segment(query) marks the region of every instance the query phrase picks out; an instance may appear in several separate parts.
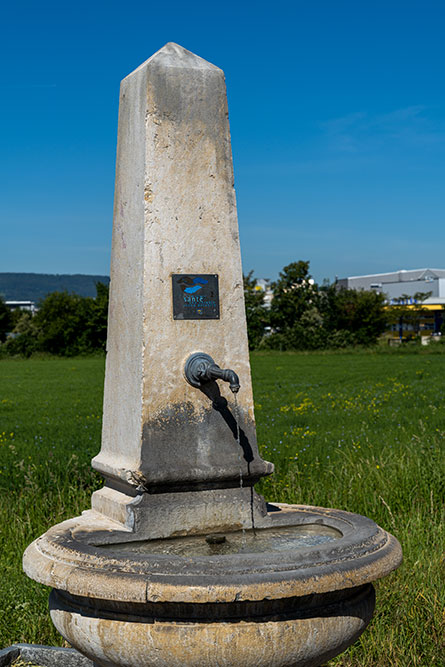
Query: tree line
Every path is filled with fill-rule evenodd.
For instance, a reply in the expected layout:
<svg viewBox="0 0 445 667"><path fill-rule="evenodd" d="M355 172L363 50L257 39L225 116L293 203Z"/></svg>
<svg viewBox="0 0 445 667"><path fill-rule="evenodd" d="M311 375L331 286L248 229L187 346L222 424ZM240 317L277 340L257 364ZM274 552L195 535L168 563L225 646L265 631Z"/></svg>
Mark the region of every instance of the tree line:
<svg viewBox="0 0 445 667"><path fill-rule="evenodd" d="M84 297L64 291L51 293L38 302L38 311L33 315L29 312L19 309L12 311L0 300L0 341L2 349L6 354L28 356L37 352L44 352L57 355L68 356L91 353L104 350L106 343L109 287L99 281L96 285L96 298ZM7 333L13 333L6 338Z"/></svg>
<svg viewBox="0 0 445 667"><path fill-rule="evenodd" d="M374 345L390 324L397 326L409 324L414 334L418 334L422 315L422 302L428 295L417 295L419 303L414 309L405 305L403 299L395 306L385 307L385 295L371 291L346 289L325 281L321 286L311 278L309 261L297 261L284 267L275 282L270 284L273 297L269 307L265 306L265 292L259 289L252 272L243 278L249 345L250 349L301 350L324 349ZM66 292L54 292L39 301L37 313L33 316L29 312L18 310L12 311L0 300L0 348L6 354L27 356L39 352L68 356L91 353L105 350L106 340L109 288L99 281L96 285L96 298L84 297Z"/></svg>
<svg viewBox="0 0 445 667"><path fill-rule="evenodd" d="M297 261L284 267L277 280L270 285L273 296L269 309L264 306L264 292L257 289L257 283L251 271L244 279L244 285L249 342L250 349L307 350L337 348L359 345L373 345L387 327L388 317L385 307L385 296L375 292L346 289L327 282L320 286L313 280L309 272L309 261Z"/></svg>

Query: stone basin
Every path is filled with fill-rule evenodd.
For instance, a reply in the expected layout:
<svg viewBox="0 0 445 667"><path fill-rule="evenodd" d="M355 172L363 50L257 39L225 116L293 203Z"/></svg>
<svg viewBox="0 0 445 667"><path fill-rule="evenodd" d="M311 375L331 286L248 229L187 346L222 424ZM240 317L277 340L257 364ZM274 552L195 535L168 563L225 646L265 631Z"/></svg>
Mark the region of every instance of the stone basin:
<svg viewBox="0 0 445 667"><path fill-rule="evenodd" d="M29 546L24 555L24 570L30 577L54 588L50 600L51 617L59 632L77 649L100 665L130 667L193 665L197 667L213 665L257 667L321 665L356 640L370 621L374 608L374 592L372 582L386 575L401 563L401 549L396 539L367 518L344 511L297 505L269 504L258 533L323 536L330 538L319 544L289 548L258 552L188 555L173 553L149 553L161 540L141 541L117 528L115 523L91 511L55 526ZM168 543L203 544L205 535L162 540ZM239 538L239 530L225 534L227 539Z"/></svg>

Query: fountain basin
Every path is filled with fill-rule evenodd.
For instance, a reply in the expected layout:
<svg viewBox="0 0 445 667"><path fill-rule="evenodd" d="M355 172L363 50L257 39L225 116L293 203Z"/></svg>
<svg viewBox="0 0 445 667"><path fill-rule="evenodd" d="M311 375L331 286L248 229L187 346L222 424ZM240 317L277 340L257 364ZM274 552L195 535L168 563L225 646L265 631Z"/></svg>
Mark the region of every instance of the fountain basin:
<svg viewBox="0 0 445 667"><path fill-rule="evenodd" d="M51 617L58 630L73 646L103 667L119 665L129 667L192 665L198 667L212 665L265 667L318 665L342 651L358 637L370 621L374 607L374 593L371 582L384 576L401 564L401 549L396 539L367 518L338 510L281 504L270 506L257 531L316 533L332 538L316 545L258 552L191 555L142 551L138 535L122 531L116 523L92 511L53 527L29 546L24 555L24 570L30 577L54 588L50 601ZM205 536L195 538L198 544L205 541Z"/></svg>
<svg viewBox="0 0 445 667"><path fill-rule="evenodd" d="M314 547L343 537L341 532L331 527L320 524L304 524L295 526L282 526L275 529L271 528L254 529L206 535L193 535L164 539L153 539L141 541L118 543L98 546L103 549L143 555L157 554L172 555L187 557L202 556L206 557L226 555L269 553L280 553L284 551L293 551L306 547Z"/></svg>

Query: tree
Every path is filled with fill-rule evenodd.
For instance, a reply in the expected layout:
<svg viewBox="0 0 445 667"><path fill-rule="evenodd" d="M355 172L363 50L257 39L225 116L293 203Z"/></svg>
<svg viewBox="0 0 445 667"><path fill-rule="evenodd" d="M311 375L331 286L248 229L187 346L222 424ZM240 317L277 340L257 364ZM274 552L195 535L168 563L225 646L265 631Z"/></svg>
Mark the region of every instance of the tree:
<svg viewBox="0 0 445 667"><path fill-rule="evenodd" d="M108 316L109 290L109 286L99 282L96 285L96 297L93 299L89 299L88 315L85 327L85 340L87 347L93 350L105 350L106 345Z"/></svg>
<svg viewBox="0 0 445 667"><path fill-rule="evenodd" d="M245 307L246 313L247 329L249 344L249 349L256 349L259 345L264 335L265 328L268 324L269 314L264 305L264 293L262 289L258 289L257 282L253 275L253 271L250 271L248 275L243 277Z"/></svg>
<svg viewBox="0 0 445 667"><path fill-rule="evenodd" d="M271 307L271 325L281 331L293 327L295 323L299 322L303 314L317 305L318 295L318 289L309 273L309 262L305 261L298 261L285 266L280 273L277 281L272 284L273 296Z"/></svg>
<svg viewBox="0 0 445 667"><path fill-rule="evenodd" d="M324 325L331 340L333 336L336 341L343 341L348 344L373 345L387 327L388 317L385 311L385 298L383 294L370 291L348 289L344 288L338 289L336 284L326 285L321 288L322 296L320 303L320 308L323 315Z"/></svg>
<svg viewBox="0 0 445 667"><path fill-rule="evenodd" d="M34 352L38 350L38 335L39 331L32 313L28 311L17 309L14 313L15 325L13 329L14 336L9 339L6 344L6 351L12 355L20 355L28 357Z"/></svg>
<svg viewBox="0 0 445 667"><path fill-rule="evenodd" d="M344 347L352 345L372 345L385 330L387 323L384 295L373 292L339 289L336 285L327 283L320 287L313 280L309 272L309 262L300 261L287 265L279 275L277 282L273 284L273 297L270 318L273 334L264 341L267 346L277 349L316 349Z"/></svg>
<svg viewBox="0 0 445 667"><path fill-rule="evenodd" d="M313 349L325 347L326 338L323 326L323 320L319 310L319 292L318 287L309 273L309 261L298 261L285 266L280 273L277 281L272 284L273 296L270 312L270 321L274 331L267 341L267 346L280 349Z"/></svg>
<svg viewBox="0 0 445 667"><path fill-rule="evenodd" d="M34 317L33 322L36 340L36 349L54 354L65 356L88 353L105 348L107 329L108 295L108 287L100 282L96 284L96 298L82 297L66 292L53 292L40 302L38 311Z"/></svg>
<svg viewBox="0 0 445 667"><path fill-rule="evenodd" d="M39 349L50 353L70 356L84 350L84 342L85 330L88 314L87 300L77 295L64 292L54 292L46 296L39 304L39 308L35 318L35 324L38 330L38 345Z"/></svg>
<svg viewBox="0 0 445 667"><path fill-rule="evenodd" d="M10 308L6 304L0 296L0 343L6 341L6 334L11 330L12 326L12 316Z"/></svg>

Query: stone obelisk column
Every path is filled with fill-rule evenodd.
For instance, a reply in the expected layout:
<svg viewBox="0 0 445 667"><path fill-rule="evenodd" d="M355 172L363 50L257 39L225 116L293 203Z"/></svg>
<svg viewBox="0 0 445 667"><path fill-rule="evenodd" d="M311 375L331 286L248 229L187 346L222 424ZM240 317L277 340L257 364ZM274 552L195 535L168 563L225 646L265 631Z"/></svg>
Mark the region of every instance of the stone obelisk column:
<svg viewBox="0 0 445 667"><path fill-rule="evenodd" d="M175 516L165 534L178 529L178 521L193 524L197 529L227 524L248 525L251 512L248 507L251 485L273 468L259 457L256 441L233 172L224 74L220 69L174 43L169 43L123 80L121 84L111 272L111 279L102 447L92 466L103 474L108 484L93 496L93 508L138 530L153 519L153 512L163 506L168 520L172 494L185 511L174 510ZM236 399L225 382L210 383L207 393L190 385L184 377L184 362L194 352L208 353L221 368L231 368L239 375L241 388ZM237 441L236 414L239 410L241 443Z"/></svg>

